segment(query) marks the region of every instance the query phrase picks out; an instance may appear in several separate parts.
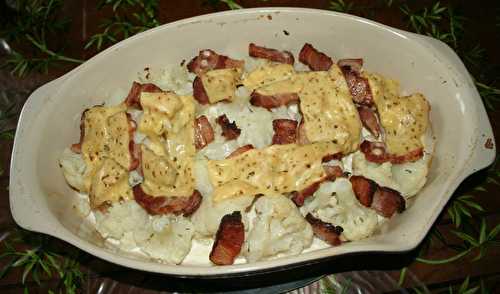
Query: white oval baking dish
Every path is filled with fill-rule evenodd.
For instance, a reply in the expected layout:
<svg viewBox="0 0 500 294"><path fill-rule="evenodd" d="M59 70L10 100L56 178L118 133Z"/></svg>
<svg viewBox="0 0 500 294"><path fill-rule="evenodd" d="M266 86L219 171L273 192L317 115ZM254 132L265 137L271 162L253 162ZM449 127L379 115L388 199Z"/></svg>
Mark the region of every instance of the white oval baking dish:
<svg viewBox="0 0 500 294"><path fill-rule="evenodd" d="M65 75L41 87L32 93L23 109L16 133L10 173L10 203L13 218L23 228L55 236L105 260L135 269L181 276L215 277L223 275L241 275L306 264L328 257L361 252L403 252L415 248L422 240L461 181L470 174L491 164L495 155L495 148L485 148L486 139L493 139L492 129L480 97L468 72L456 54L443 43L431 38L406 32L354 16L320 10L287 8L261 8L225 12L195 17L164 25L132 37L104 51ZM399 80L404 91L424 93L432 106L431 119L437 143L428 182L407 211L393 218L381 233L362 241L346 243L341 246L314 251L276 260L228 266L212 267L186 264L181 266L167 265L119 253L103 246L102 239L92 230L81 230L82 220L74 210L76 195L67 185L58 166L58 158L64 148L77 141L79 136L79 118L83 109L102 102L117 90L126 94L134 78L146 67L162 67L188 60L197 54L200 49L209 48L236 58L245 56L249 41L279 49L292 50L295 54L306 41L335 58L364 57L366 69Z"/></svg>

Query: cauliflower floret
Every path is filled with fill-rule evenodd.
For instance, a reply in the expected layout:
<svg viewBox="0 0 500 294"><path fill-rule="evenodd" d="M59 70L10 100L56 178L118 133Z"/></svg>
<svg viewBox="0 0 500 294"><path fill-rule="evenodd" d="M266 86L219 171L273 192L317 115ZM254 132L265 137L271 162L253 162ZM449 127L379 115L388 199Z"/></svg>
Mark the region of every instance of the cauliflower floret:
<svg viewBox="0 0 500 294"><path fill-rule="evenodd" d="M240 211L242 215L242 220L246 228L248 227L248 217L244 210L253 203L254 196L241 196L217 202L212 201L212 197L211 194L206 194L209 196L204 196L201 205L193 215L191 219L194 225L196 233L203 237L209 237L214 236L218 229L221 220L224 215L229 214L235 211Z"/></svg>
<svg viewBox="0 0 500 294"><path fill-rule="evenodd" d="M164 262L174 264L180 264L189 252L191 247L194 230L193 224L187 219L182 217L154 216L151 221L152 234L150 238L142 243L141 250L151 257L151 258L158 259Z"/></svg>
<svg viewBox="0 0 500 294"><path fill-rule="evenodd" d="M252 228L246 237L242 252L249 262L253 262L264 259L274 257L278 254L294 255L298 254L311 245L313 234L311 226L302 216L293 202L284 196L263 196L258 199L254 206L256 216L254 219Z"/></svg>
<svg viewBox="0 0 500 294"><path fill-rule="evenodd" d="M89 171L81 154L75 153L68 148L66 148L61 155L59 162L63 172L64 177L70 186L77 190L81 192L88 192L90 185L90 180Z"/></svg>
<svg viewBox="0 0 500 294"><path fill-rule="evenodd" d="M406 198L413 196L423 187L427 179L429 155L417 161L400 164L391 164L389 161L381 164L373 163L366 160L364 154L358 151L353 156L352 164L353 174L363 176L374 181L381 186L392 188L398 191Z"/></svg>
<svg viewBox="0 0 500 294"><path fill-rule="evenodd" d="M316 217L331 224L341 226L344 230L341 236L347 240L353 241L365 238L373 234L377 228L378 222L377 214L372 210L361 205L354 195L350 181L344 178L340 178L333 182L327 182L323 183L310 199L307 199L305 204L301 209L302 214L312 213Z"/></svg>
<svg viewBox="0 0 500 294"><path fill-rule="evenodd" d="M126 232L129 232L138 233L144 230L147 226L149 222L149 214L133 200L115 203L109 208L107 212L94 211L96 222L96 230L105 238L111 238L119 240L123 237Z"/></svg>

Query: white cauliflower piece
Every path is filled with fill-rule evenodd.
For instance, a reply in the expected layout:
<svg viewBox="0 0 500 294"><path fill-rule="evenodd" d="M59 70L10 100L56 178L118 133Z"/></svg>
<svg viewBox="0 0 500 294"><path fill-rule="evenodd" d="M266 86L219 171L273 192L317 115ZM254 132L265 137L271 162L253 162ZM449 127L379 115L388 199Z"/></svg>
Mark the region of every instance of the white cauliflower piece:
<svg viewBox="0 0 500 294"><path fill-rule="evenodd" d="M194 225L196 233L203 237L209 237L214 236L218 229L221 220L224 215L229 214L235 211L240 211L242 215L242 220L246 228L248 227L248 217L244 210L253 203L254 196L242 196L217 202L212 201L212 197L211 194L206 194L209 196L204 196L201 205L193 215L191 219Z"/></svg>
<svg viewBox="0 0 500 294"><path fill-rule="evenodd" d="M107 212L94 211L96 222L96 230L105 238L111 238L119 240L123 237L126 232L133 232L135 236L139 236L140 232L147 228L149 221L149 216L146 211L135 202L135 200L131 200L119 203L115 203L109 208Z"/></svg>
<svg viewBox="0 0 500 294"><path fill-rule="evenodd" d="M90 182L89 171L81 154L75 153L68 148L66 148L61 155L59 162L63 172L63 174L68 184L75 189L81 192L88 192L90 186Z"/></svg>
<svg viewBox="0 0 500 294"><path fill-rule="evenodd" d="M293 202L284 196L263 196L258 199L254 206L256 217L254 218L252 227L245 239L245 241L242 252L249 262L253 262L264 259L274 257L278 254L293 255L299 254L304 249L309 247L312 242L313 234L311 226L303 217Z"/></svg>
<svg viewBox="0 0 500 294"><path fill-rule="evenodd" d="M381 164L373 163L366 160L364 154L359 151L353 155L352 166L354 175L361 175L374 181L381 186L392 188L398 191L406 198L413 196L423 187L427 179L429 155L417 161L400 164L391 164L389 161Z"/></svg>
<svg viewBox="0 0 500 294"><path fill-rule="evenodd" d="M180 264L185 257L190 252L194 228L192 224L188 219L181 217L156 216L152 218L151 225L153 233L149 239L142 244L141 250L152 258L160 260L167 263L176 264Z"/></svg>
<svg viewBox="0 0 500 294"><path fill-rule="evenodd" d="M410 197L418 193L422 188L427 181L428 167L428 161L426 157L417 161L402 164L392 165L392 171L393 177L396 183L398 183L399 188L398 191L406 198Z"/></svg>
<svg viewBox="0 0 500 294"><path fill-rule="evenodd" d="M361 205L354 195L350 181L344 178L339 178L334 182L327 182L323 183L313 196L306 200L305 204L301 209L302 214L305 215L310 212L316 217L331 224L341 226L344 230L341 237L351 241L363 239L373 234L377 228L378 224L377 214L372 210Z"/></svg>
<svg viewBox="0 0 500 294"><path fill-rule="evenodd" d="M353 174L363 176L374 181L381 186L391 188L399 191L399 185L395 181L393 177L392 170L392 165L389 161L381 164L374 163L367 160L362 152L359 151L353 154L352 164Z"/></svg>

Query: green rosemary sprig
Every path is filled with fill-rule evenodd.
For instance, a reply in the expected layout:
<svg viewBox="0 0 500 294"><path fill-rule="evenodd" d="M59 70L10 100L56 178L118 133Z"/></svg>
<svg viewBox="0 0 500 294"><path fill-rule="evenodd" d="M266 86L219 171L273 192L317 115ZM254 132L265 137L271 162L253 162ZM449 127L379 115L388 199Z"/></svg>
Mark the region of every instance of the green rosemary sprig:
<svg viewBox="0 0 500 294"><path fill-rule="evenodd" d="M500 241L497 237L500 232L500 224L499 224L489 231L487 229L486 220L482 218L480 227L476 237L471 234L468 234L464 231L457 231L453 230L452 233L459 237L463 241L464 249L457 254L448 258L438 260L430 259L426 259L421 257L417 257L416 260L422 263L435 265L448 263L456 261L464 257L469 255L473 251L479 251L477 255L473 259L474 262L480 259L485 255L487 251L490 246L500 246Z"/></svg>
<svg viewBox="0 0 500 294"><path fill-rule="evenodd" d="M471 209L478 210L476 211L484 212L484 208L481 205L474 201L474 195L462 195L453 201L447 211L447 212L455 226L457 228L461 226L464 217L472 218Z"/></svg>
<svg viewBox="0 0 500 294"><path fill-rule="evenodd" d="M329 9L335 11L344 13L348 13L353 12L354 8L353 3L348 0L344 1L345 0L330 0L329 7Z"/></svg>
<svg viewBox="0 0 500 294"><path fill-rule="evenodd" d="M114 13L112 17L104 20L100 25L102 31L91 36L83 49L89 49L93 47L98 51L102 50L104 46L113 44L121 40L138 33L157 26L160 24L157 16L157 12L159 7L159 0L149 0L145 1L137 0L105 0L100 3L101 8L111 7ZM126 11L137 11L130 14Z"/></svg>
<svg viewBox="0 0 500 294"><path fill-rule="evenodd" d="M61 255L50 247L51 238L48 236L34 233L22 230L16 230L9 238L9 240L3 242L3 249L0 258L5 265L0 271L0 279L6 275L12 268L22 268L22 274L21 281L25 285L28 278L29 277L39 285L43 285L41 279L43 276L50 278L57 274L60 279L59 289L64 289L66 293L76 293L83 281L85 277L80 269L80 265L77 259L81 253L77 250L67 256ZM18 245L27 246L29 248L20 249Z"/></svg>

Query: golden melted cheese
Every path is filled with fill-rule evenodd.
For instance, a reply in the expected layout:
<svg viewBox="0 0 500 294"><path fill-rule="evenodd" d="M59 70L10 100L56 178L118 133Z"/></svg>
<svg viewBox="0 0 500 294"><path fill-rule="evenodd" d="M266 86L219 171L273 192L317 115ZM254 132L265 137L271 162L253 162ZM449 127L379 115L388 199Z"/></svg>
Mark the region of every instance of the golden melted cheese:
<svg viewBox="0 0 500 294"><path fill-rule="evenodd" d="M362 127L357 110L352 100L350 92L339 66L333 65L329 71L300 72L294 73L289 71L283 74L286 71L271 70L266 67L257 69L249 74L250 78L255 74L255 81L276 81L258 88L257 92L264 95L273 95L283 93L298 93L300 100L300 107L303 116L306 136L310 142L329 142L339 146L339 152L346 154L354 151L358 148ZM266 73L275 76L265 77Z"/></svg>
<svg viewBox="0 0 500 294"><path fill-rule="evenodd" d="M97 168L93 176L89 194L90 204L92 209L100 208L122 200L133 199L132 191L128 181L128 170L124 168L113 159L105 158Z"/></svg>
<svg viewBox="0 0 500 294"><path fill-rule="evenodd" d="M384 137L388 153L399 156L423 147L422 137L425 133L428 125L430 108L428 103L424 96L419 93L404 97L399 97L399 85L395 80L385 79L381 75L374 74L364 74L368 79L373 95L374 101L378 111L381 124L384 130Z"/></svg>
<svg viewBox="0 0 500 294"><path fill-rule="evenodd" d="M257 88L265 86L270 84L288 79L292 77L295 73L293 66L289 64L277 63L266 63L263 65L258 67L258 68L247 74L243 80L243 85L251 91L255 90Z"/></svg>
<svg viewBox="0 0 500 294"><path fill-rule="evenodd" d="M144 175L144 182L142 186L146 193L155 196L190 196L194 188L194 180L192 174L192 168L196 151L194 143L195 102L192 96L179 96L174 93L143 93L140 100L144 113L139 124L139 130L147 135L150 142L149 149L143 148L142 166Z"/></svg>
<svg viewBox="0 0 500 294"><path fill-rule="evenodd" d="M124 105L110 107L96 106L91 108L86 111L84 115L84 138L82 144L82 155L88 168L94 170L101 162L105 158L111 158L123 167L128 169L131 160L131 156L129 150L129 143L130 139L128 119L126 115Z"/></svg>
<svg viewBox="0 0 500 294"><path fill-rule="evenodd" d="M201 76L203 86L208 97L210 104L215 103L223 100L232 101L234 100L235 93L236 87L239 82L241 75L241 69L235 68L230 68L226 69L220 69L212 70L207 72Z"/></svg>
<svg viewBox="0 0 500 294"><path fill-rule="evenodd" d="M319 71L299 73L299 77L302 81L303 87L299 93L300 101L300 107L303 117L306 136L310 142L331 142L339 146L339 150L345 155L358 149L362 127L357 110L353 102L348 86L342 73L337 65L333 65L329 71Z"/></svg>
<svg viewBox="0 0 500 294"><path fill-rule="evenodd" d="M208 167L209 178L214 188L213 196L214 202L243 195L254 195L258 194L275 195L296 191L300 191L323 178L325 174L322 164L322 159L325 155L339 152L337 145L327 142L304 145L289 144L285 145L273 145L263 149L253 149L235 157L222 160L208 160Z"/></svg>

